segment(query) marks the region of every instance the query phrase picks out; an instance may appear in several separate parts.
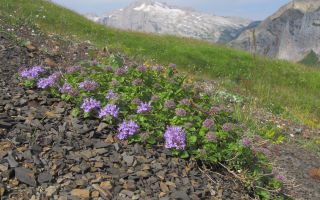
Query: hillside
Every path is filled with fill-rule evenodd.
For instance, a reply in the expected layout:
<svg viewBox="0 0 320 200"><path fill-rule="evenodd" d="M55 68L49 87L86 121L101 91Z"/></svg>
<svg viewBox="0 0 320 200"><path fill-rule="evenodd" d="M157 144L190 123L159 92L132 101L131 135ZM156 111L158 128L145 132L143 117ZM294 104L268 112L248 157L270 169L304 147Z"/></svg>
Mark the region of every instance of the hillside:
<svg viewBox="0 0 320 200"><path fill-rule="evenodd" d="M167 34L191 38L200 39L211 42L226 43L236 38L241 32L249 27L255 27L256 23L251 20L245 19L238 17L227 17L217 16L195 11L191 9L181 8L177 6L172 6L165 3L161 3L153 0L142 0L138 1L135 1L125 8L109 12L99 17L93 17L89 15L88 18L110 27L118 28L124 30L139 31L148 33Z"/></svg>
<svg viewBox="0 0 320 200"><path fill-rule="evenodd" d="M308 60L312 51L316 54L313 55L319 56L320 52L320 45L315 41L319 40L320 35L319 26L320 26L319 15L320 1L316 0L295 0L285 5L272 15L262 22L259 26L255 28L254 39L253 38L253 30L249 30L244 32L235 40L231 42L232 46L247 50L252 52L256 51L256 53L266 56L289 60L297 62L303 60L303 59ZM255 40L255 45L253 41L253 40Z"/></svg>
<svg viewBox="0 0 320 200"><path fill-rule="evenodd" d="M26 5L24 0L5 0L0 3L1 19L13 23L23 23L37 26L37 28L50 33L60 34L68 37L72 36L80 40L89 40L93 43L101 47L107 46L109 48L123 52L132 57L148 60L153 60L161 64L176 63L179 68L185 71L201 77L211 79L219 79L222 85L231 91L237 92L245 96L252 96L258 98L258 102L262 105L275 112L288 113L298 120L306 122L312 125L320 119L319 108L320 101L318 89L320 86L320 72L316 69L312 69L296 64L284 61L267 59L253 56L248 53L228 48L218 45L214 45L199 41L168 36L158 36L140 33L129 32L106 28L101 25L95 24L81 16L67 9L52 4L45 1L36 0L31 4Z"/></svg>

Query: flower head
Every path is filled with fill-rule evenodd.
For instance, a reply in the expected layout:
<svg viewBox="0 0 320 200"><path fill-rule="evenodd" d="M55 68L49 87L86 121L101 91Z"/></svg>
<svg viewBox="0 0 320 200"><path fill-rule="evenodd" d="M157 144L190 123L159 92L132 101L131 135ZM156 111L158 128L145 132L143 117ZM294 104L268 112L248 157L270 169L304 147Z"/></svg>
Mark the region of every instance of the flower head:
<svg viewBox="0 0 320 200"><path fill-rule="evenodd" d="M163 66L159 65L155 65L157 66L153 66L152 68L154 71L161 72L163 71Z"/></svg>
<svg viewBox="0 0 320 200"><path fill-rule="evenodd" d="M182 117L183 117L187 114L185 110L181 108L177 108L175 111L176 115Z"/></svg>
<svg viewBox="0 0 320 200"><path fill-rule="evenodd" d="M167 100L166 102L165 100L164 107L168 109L173 108L177 105L175 104L174 100Z"/></svg>
<svg viewBox="0 0 320 200"><path fill-rule="evenodd" d="M190 106L191 103L189 99L183 99L179 102L183 105Z"/></svg>
<svg viewBox="0 0 320 200"><path fill-rule="evenodd" d="M105 66L104 70L107 72L113 72L113 68L110 66Z"/></svg>
<svg viewBox="0 0 320 200"><path fill-rule="evenodd" d="M83 81L85 82L81 82L79 85L79 88L89 91L93 91L97 89L98 87L98 83L97 83L94 81Z"/></svg>
<svg viewBox="0 0 320 200"><path fill-rule="evenodd" d="M65 82L63 86L59 88L59 90L60 92L65 94L68 93L73 89L70 83L66 82Z"/></svg>
<svg viewBox="0 0 320 200"><path fill-rule="evenodd" d="M132 84L135 85L140 85L144 82L143 81L142 79L136 79L132 81Z"/></svg>
<svg viewBox="0 0 320 200"><path fill-rule="evenodd" d="M160 98L159 96L155 95L154 95L151 97L151 101L154 102L158 101Z"/></svg>
<svg viewBox="0 0 320 200"><path fill-rule="evenodd" d="M164 134L165 142L165 147L169 149L171 148L175 148L179 150L181 150L185 149L186 145L186 134L182 128L177 126L168 126Z"/></svg>
<svg viewBox="0 0 320 200"><path fill-rule="evenodd" d="M240 142L241 142L241 144L245 147L250 147L251 143L251 140L250 139L245 137L246 138L242 138Z"/></svg>
<svg viewBox="0 0 320 200"><path fill-rule="evenodd" d="M215 106L211 108L210 113L214 115L216 115L220 113L221 112L221 108L217 106Z"/></svg>
<svg viewBox="0 0 320 200"><path fill-rule="evenodd" d="M92 66L98 66L99 63L98 62L95 58L91 63Z"/></svg>
<svg viewBox="0 0 320 200"><path fill-rule="evenodd" d="M232 130L233 128L233 124L231 123L225 123L225 125L224 123L222 127L223 131L228 132Z"/></svg>
<svg viewBox="0 0 320 200"><path fill-rule="evenodd" d="M99 114L99 118L102 118L108 115L113 116L114 118L118 117L119 109L116 105L112 104L107 104L105 107L100 110Z"/></svg>
<svg viewBox="0 0 320 200"><path fill-rule="evenodd" d="M118 100L119 99L119 95L116 93L112 91L114 90L109 90L106 96L107 99L112 100Z"/></svg>
<svg viewBox="0 0 320 200"><path fill-rule="evenodd" d="M98 108L100 108L100 103L99 101L92 98L88 98L84 99L84 100L81 106L81 109L83 109L85 113L89 113L92 110Z"/></svg>
<svg viewBox="0 0 320 200"><path fill-rule="evenodd" d="M38 88L40 88L44 89L55 84L59 76L57 73L55 73L49 76L50 77L40 79L37 83Z"/></svg>
<svg viewBox="0 0 320 200"><path fill-rule="evenodd" d="M147 113L151 111L152 109L150 101L149 103L145 103L144 102L140 103L140 104L137 109L137 113Z"/></svg>
<svg viewBox="0 0 320 200"><path fill-rule="evenodd" d="M142 73L146 72L147 68L143 65L139 65L137 68L138 71Z"/></svg>
<svg viewBox="0 0 320 200"><path fill-rule="evenodd" d="M115 87L115 86L119 85L119 81L115 80L112 80L111 82L111 86Z"/></svg>
<svg viewBox="0 0 320 200"><path fill-rule="evenodd" d="M203 127L208 128L206 129L211 129L214 125L215 124L213 120L209 119L206 119L203 123Z"/></svg>
<svg viewBox="0 0 320 200"><path fill-rule="evenodd" d="M118 133L117 137L121 140L123 140L130 136L134 135L138 130L139 128L138 123L137 125L134 121L130 120L129 122L125 121L119 125L118 132Z"/></svg>
<svg viewBox="0 0 320 200"><path fill-rule="evenodd" d="M172 63L170 63L169 66L170 69L176 69L176 64Z"/></svg>
<svg viewBox="0 0 320 200"><path fill-rule="evenodd" d="M216 142L217 141L217 137L215 133L213 132L208 132L206 135L206 139L211 142Z"/></svg>
<svg viewBox="0 0 320 200"><path fill-rule="evenodd" d="M70 73L74 73L79 71L83 68L80 66L71 66L73 67L68 67L66 70L66 72L70 74Z"/></svg>
<svg viewBox="0 0 320 200"><path fill-rule="evenodd" d="M38 77L38 76L46 70L42 69L44 68L40 66L35 66L30 69L24 69L24 70L20 72L21 77L29 79L33 79Z"/></svg>
<svg viewBox="0 0 320 200"><path fill-rule="evenodd" d="M116 75L121 76L127 73L127 69L124 67L120 67L122 68L118 68L116 71Z"/></svg>

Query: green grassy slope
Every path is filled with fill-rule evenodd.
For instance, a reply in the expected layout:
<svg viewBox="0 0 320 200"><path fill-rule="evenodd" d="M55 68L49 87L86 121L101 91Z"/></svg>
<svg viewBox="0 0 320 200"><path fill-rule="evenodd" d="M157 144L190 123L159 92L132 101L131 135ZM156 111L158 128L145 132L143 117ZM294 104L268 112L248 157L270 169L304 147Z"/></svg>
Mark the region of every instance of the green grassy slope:
<svg viewBox="0 0 320 200"><path fill-rule="evenodd" d="M122 31L108 28L101 25L95 24L81 16L69 10L42 0L1 0L0 5L0 18L9 23L25 23L30 25L35 24L43 31L68 36L72 35L81 40L89 40L94 44L98 46L107 46L121 51L132 57L139 59L154 60L160 64L176 63L179 68L191 72L199 77L211 79L213 78L221 80L225 87L230 90L244 95L257 97L259 102L263 105L277 112L287 111L294 116L306 122L310 122L315 120L319 123L320 115L320 70L318 69L305 67L301 65L288 62L257 57L255 58L251 55L245 52L231 49L220 45L214 45L204 42L188 39L179 38L171 36L160 36L148 34Z"/></svg>

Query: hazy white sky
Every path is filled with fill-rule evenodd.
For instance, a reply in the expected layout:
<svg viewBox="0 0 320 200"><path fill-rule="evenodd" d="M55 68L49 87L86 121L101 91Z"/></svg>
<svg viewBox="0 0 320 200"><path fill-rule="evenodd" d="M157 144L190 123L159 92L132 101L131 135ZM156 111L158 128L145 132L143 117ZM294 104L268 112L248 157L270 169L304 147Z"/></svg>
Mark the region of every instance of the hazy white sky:
<svg viewBox="0 0 320 200"><path fill-rule="evenodd" d="M224 16L241 16L246 18L250 18L256 20L260 20L265 18L273 13L283 5L291 1L292 0L157 0L160 2L166 2L171 5L177 5L181 6L192 7L197 10L202 11L213 14ZM126 6L135 0L52 0L55 2L62 5L81 13L94 13L101 14L105 12L113 10L122 8Z"/></svg>

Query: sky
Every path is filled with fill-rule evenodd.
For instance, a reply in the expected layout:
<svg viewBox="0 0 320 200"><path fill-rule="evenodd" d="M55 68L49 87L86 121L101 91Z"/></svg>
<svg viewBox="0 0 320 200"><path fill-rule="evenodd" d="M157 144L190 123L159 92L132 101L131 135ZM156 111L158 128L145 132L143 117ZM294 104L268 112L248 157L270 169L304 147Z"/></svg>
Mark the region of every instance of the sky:
<svg viewBox="0 0 320 200"><path fill-rule="evenodd" d="M269 16L279 9L283 5L291 1L292 0L157 0L160 2L165 2L171 5L176 5L186 7L191 7L196 10L206 12L212 14L223 16L239 16L255 20L262 20ZM52 0L52 1L76 11L83 14L88 13L93 13L100 14L117 9L124 8L135 0Z"/></svg>

